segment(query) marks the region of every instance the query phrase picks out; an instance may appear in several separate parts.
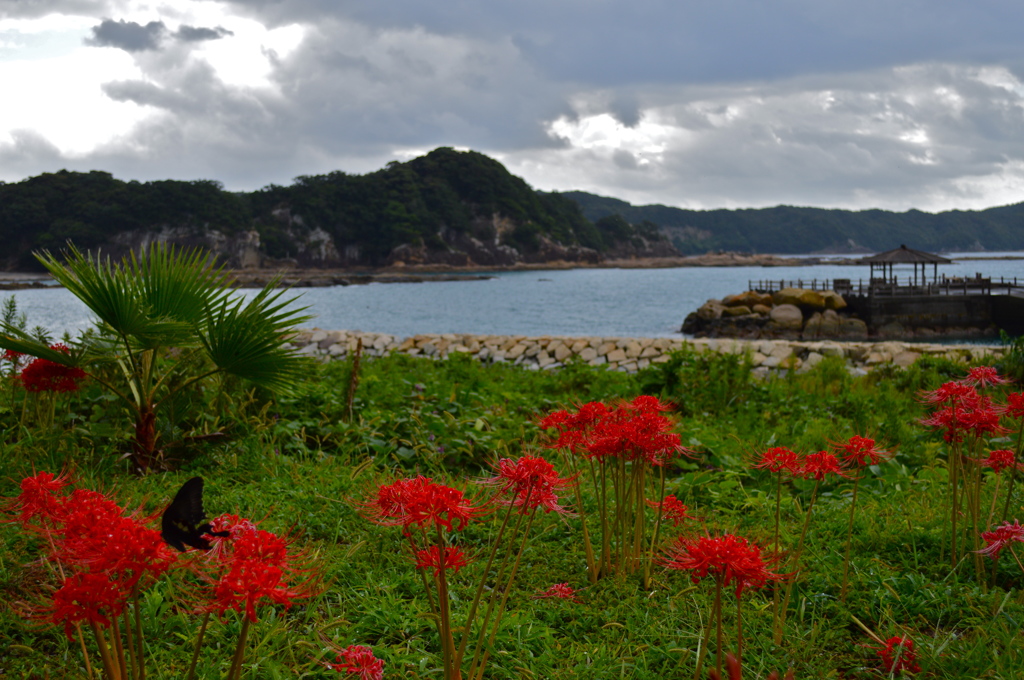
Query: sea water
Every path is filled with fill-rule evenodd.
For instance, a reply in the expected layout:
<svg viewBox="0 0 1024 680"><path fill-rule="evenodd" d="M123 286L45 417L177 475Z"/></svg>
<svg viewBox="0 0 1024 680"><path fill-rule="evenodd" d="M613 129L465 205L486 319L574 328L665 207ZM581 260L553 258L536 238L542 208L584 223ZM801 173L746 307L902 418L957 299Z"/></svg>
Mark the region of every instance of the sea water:
<svg viewBox="0 0 1024 680"><path fill-rule="evenodd" d="M659 269L583 269L540 271L494 272L488 280L375 284L295 289L291 291L315 318L303 325L310 327L384 332L404 337L420 333L456 333L540 335L666 337L677 336L683 319L709 299L745 291L750 280L820 281L841 278L868 280L868 266L827 264L790 267L694 267ZM92 323L90 311L64 289L32 289L0 293L0 300L13 294L20 310L26 312L29 326L42 326L58 337L67 330L73 334ZM940 276L973 277L977 272L995 279L1016 277L1024 283L1024 260L955 260L955 264L938 267ZM913 275L910 267L896 269L901 279ZM242 290L237 294L251 297L256 291Z"/></svg>

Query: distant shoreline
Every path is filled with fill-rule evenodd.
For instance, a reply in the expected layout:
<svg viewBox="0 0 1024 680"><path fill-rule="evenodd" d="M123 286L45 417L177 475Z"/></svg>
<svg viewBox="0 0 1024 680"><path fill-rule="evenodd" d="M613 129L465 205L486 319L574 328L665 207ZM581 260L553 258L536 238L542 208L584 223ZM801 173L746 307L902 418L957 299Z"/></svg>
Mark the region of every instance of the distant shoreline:
<svg viewBox="0 0 1024 680"><path fill-rule="evenodd" d="M485 280L490 278L489 273L524 271L550 271L580 269L650 269L696 267L748 267L813 266L817 265L860 266L859 257L818 254L797 257L768 254L750 254L726 252L684 257L607 260L597 264L560 261L537 263L520 263L510 266L477 265L465 266L408 264L379 268L361 267L340 269L317 269L301 268L228 270L239 288L261 287L274 278L280 278L283 285L297 287L313 287L378 283L419 283L423 282ZM0 290L38 289L55 287L49 274L36 272L0 272ZM960 261L1013 260L1024 260L1024 255L987 255L980 253L956 258Z"/></svg>

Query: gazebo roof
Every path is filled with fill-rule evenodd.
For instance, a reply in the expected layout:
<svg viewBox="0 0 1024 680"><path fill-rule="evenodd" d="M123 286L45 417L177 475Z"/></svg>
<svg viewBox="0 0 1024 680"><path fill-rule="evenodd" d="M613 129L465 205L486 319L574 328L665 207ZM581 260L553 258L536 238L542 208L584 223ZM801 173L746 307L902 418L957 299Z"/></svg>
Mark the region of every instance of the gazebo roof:
<svg viewBox="0 0 1024 680"><path fill-rule="evenodd" d="M952 260L941 256L909 248L904 244L898 248L860 259L860 262L864 264L951 264Z"/></svg>

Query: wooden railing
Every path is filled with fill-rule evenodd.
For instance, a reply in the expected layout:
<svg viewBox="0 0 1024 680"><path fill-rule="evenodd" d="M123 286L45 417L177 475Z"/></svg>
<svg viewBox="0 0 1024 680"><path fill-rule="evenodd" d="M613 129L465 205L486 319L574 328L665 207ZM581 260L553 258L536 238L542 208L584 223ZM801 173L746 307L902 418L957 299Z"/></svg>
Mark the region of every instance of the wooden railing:
<svg viewBox="0 0 1024 680"><path fill-rule="evenodd" d="M1000 277L998 280L985 277L947 277L929 282L914 281L913 277L906 277L905 281L896 277L891 279L876 278L865 280L838 279L784 280L748 280L748 289L763 293L771 293L786 288L798 288L822 291L834 291L842 295L875 296L964 295L1024 294L1024 279Z"/></svg>

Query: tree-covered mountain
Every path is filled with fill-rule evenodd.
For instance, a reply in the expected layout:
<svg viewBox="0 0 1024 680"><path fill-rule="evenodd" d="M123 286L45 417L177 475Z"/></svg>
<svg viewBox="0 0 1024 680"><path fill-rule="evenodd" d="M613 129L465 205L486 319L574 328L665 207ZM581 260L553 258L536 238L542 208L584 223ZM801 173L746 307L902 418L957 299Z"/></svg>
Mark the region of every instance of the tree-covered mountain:
<svg viewBox="0 0 1024 680"><path fill-rule="evenodd" d="M760 209L718 210L696 211L658 205L634 206L622 200L576 191L561 194L576 201L588 219L597 220L612 215L621 215L628 223L639 224L646 220L659 226L682 253L693 254L721 250L761 253L880 252L905 244L913 248L932 252L1024 250L1024 203L978 211L948 211L935 214L912 210L901 213L878 210L855 211L784 206Z"/></svg>
<svg viewBox="0 0 1024 680"><path fill-rule="evenodd" d="M32 252L40 249L59 250L69 240L81 249L100 249L115 256L156 239L209 248L234 265L291 260L306 266L370 266L429 263L495 265L556 260L595 262L603 258L678 254L652 224L633 227L615 215L594 223L584 217L576 203L563 195L535 191L493 159L479 153L440 148L406 163L391 162L383 169L359 176L342 172L299 177L289 186L271 185L255 192L231 193L212 181L123 182L101 171L49 173L0 186L0 237L6 245L2 264L5 269L37 269Z"/></svg>
<svg viewBox="0 0 1024 680"><path fill-rule="evenodd" d="M0 269L38 270L32 251L59 251L69 240L82 250L98 249L115 257L155 240L208 248L232 266L297 264L318 267L430 264L500 266L524 262L597 262L612 258L661 257L724 250L759 253L878 252L903 244L927 251L1024 250L1024 203L981 211L951 211L942 213L832 210L783 206L764 209L692 211L658 205L642 206L582 192L548 193L534 190L492 158L476 152L439 148L421 157L362 175L341 172L299 177L289 186L271 185L254 192L227 192L216 180L124 182L103 171L49 173L0 186Z"/></svg>

